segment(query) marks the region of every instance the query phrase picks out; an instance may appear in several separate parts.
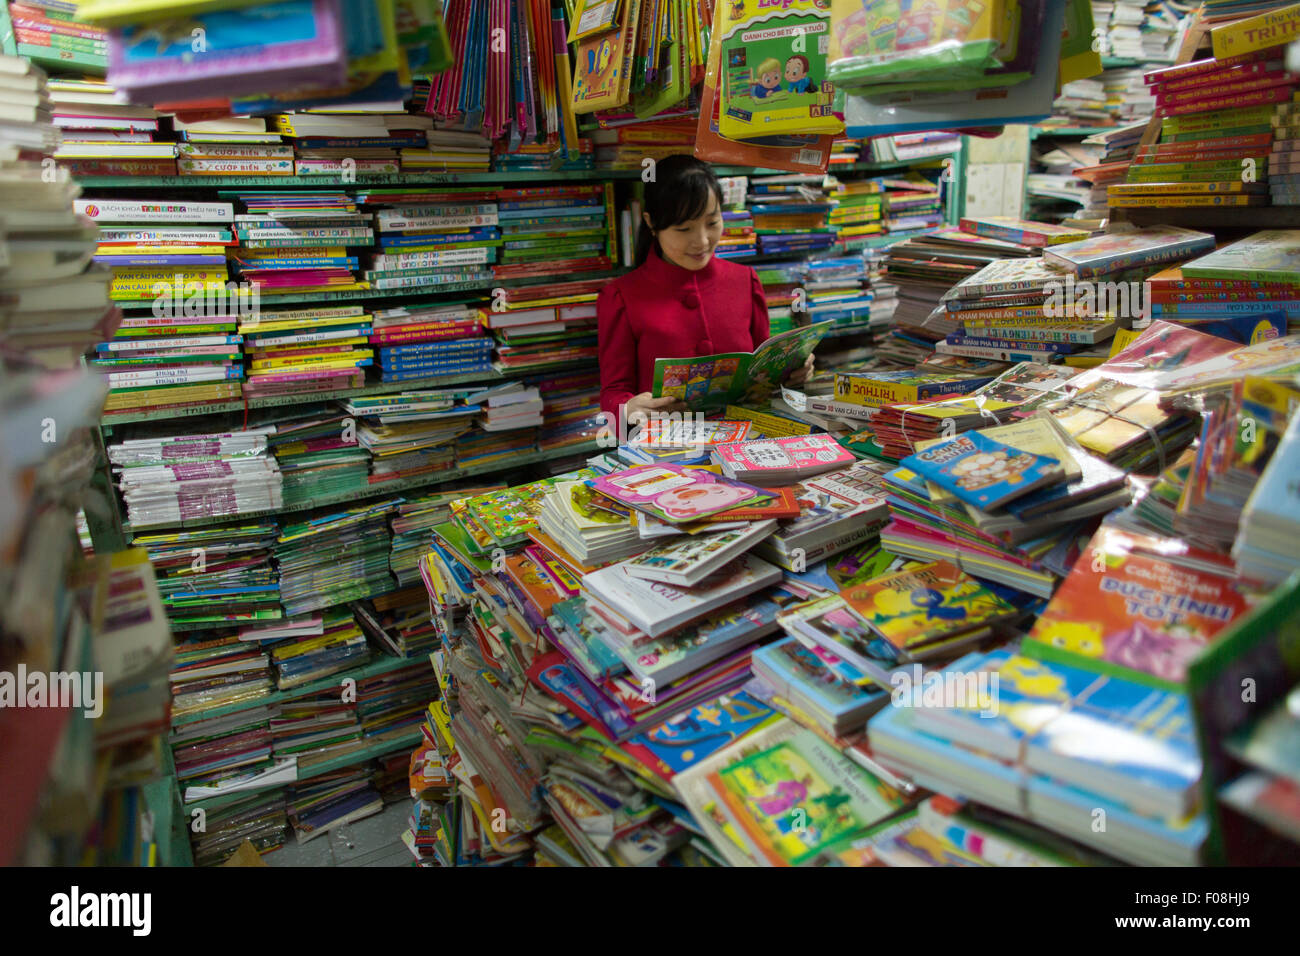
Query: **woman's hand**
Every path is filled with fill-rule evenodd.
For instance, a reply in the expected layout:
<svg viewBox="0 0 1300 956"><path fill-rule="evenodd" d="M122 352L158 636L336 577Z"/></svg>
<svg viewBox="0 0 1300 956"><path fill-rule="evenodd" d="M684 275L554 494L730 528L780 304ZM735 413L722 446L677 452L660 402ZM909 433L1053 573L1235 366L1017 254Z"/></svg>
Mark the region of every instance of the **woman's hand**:
<svg viewBox="0 0 1300 956"><path fill-rule="evenodd" d="M685 410L686 406L682 401L670 396L655 399L649 391L636 395L627 401L624 407L624 416L628 427L644 422L653 413L679 412Z"/></svg>
<svg viewBox="0 0 1300 956"><path fill-rule="evenodd" d="M807 379L813 374L814 368L814 356L810 353L805 361L804 365L793 370L787 375L784 384L790 386L796 386L804 384Z"/></svg>

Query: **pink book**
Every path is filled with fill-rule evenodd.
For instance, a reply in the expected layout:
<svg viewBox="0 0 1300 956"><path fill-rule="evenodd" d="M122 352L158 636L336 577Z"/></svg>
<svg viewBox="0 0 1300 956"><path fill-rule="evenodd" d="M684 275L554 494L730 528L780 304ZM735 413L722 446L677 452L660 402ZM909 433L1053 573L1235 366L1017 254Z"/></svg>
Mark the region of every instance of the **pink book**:
<svg viewBox="0 0 1300 956"><path fill-rule="evenodd" d="M856 457L828 435L815 434L740 441L718 445L714 453L727 470L757 476L771 472L779 472L785 475L796 473L800 477L829 471L849 465L856 461Z"/></svg>

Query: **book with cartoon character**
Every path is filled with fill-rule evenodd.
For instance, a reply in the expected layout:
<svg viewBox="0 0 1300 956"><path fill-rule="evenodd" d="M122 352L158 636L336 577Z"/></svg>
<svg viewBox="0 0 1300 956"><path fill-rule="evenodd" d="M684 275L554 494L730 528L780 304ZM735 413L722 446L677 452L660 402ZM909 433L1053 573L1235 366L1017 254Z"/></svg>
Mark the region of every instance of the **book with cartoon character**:
<svg viewBox="0 0 1300 956"><path fill-rule="evenodd" d="M719 4L717 32L721 46L719 131L723 137L739 140L760 138L785 133L838 135L843 132L843 122L832 112L833 86L825 79L830 38L830 0L729 0Z"/></svg>
<svg viewBox="0 0 1300 956"><path fill-rule="evenodd" d="M923 646L937 640L1018 615L1015 607L949 562L939 561L841 589L841 598L901 656L917 656Z"/></svg>
<svg viewBox="0 0 1300 956"><path fill-rule="evenodd" d="M903 803L897 793L810 731L805 730L771 748L724 765L707 778L723 813L735 826L751 857L766 866L797 866L812 861L829 846L895 812Z"/></svg>
<svg viewBox="0 0 1300 956"><path fill-rule="evenodd" d="M1103 524L1022 643L1022 652L1030 657L1072 665L1096 673L1113 674L1153 687L1179 691L1184 686L1189 665L1224 629L1249 609L1250 602L1229 577L1183 566L1158 557L1161 540Z"/></svg>
<svg viewBox="0 0 1300 956"><path fill-rule="evenodd" d="M716 410L732 404L764 404L789 373L801 367L833 323L829 321L787 331L772 336L751 353L737 352L694 357L656 359L651 393L655 397L674 397L680 399L692 410Z"/></svg>
<svg viewBox="0 0 1300 956"><path fill-rule="evenodd" d="M1007 503L1039 487L1061 481L1065 475L1061 460L1015 448L978 431L971 431L913 454L900 462L901 466L921 475L965 503L985 511L996 511Z"/></svg>
<svg viewBox="0 0 1300 956"><path fill-rule="evenodd" d="M760 499L772 497L770 492L705 471L671 464L640 466L595 478L593 485L596 491L665 522L676 524L693 521Z"/></svg>
<svg viewBox="0 0 1300 956"><path fill-rule="evenodd" d="M948 672L965 677L964 688L984 688L985 694L965 693L942 705L917 708L916 728L1009 761L1023 760L1027 768L1109 796L1140 811L1159 816L1183 816L1194 807L1201 766L1187 696L1066 665L1029 658L1006 648L970 654L953 663Z"/></svg>

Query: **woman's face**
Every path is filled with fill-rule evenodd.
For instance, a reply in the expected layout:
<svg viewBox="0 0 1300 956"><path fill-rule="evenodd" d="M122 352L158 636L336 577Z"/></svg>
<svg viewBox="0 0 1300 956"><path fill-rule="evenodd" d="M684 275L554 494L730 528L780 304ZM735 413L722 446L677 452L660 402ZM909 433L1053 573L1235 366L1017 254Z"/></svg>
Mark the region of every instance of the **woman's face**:
<svg viewBox="0 0 1300 956"><path fill-rule="evenodd" d="M655 235L665 259L685 269L694 271L704 268L710 261L723 232L723 223L720 206L715 194L710 192L709 205L704 214L697 218L680 223L659 231Z"/></svg>

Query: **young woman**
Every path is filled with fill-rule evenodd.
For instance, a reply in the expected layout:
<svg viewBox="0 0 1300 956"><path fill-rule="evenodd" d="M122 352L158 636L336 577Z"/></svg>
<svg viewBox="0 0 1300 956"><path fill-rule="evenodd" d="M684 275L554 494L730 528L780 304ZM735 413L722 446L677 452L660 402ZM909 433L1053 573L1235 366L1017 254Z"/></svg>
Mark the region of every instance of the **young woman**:
<svg viewBox="0 0 1300 956"><path fill-rule="evenodd" d="M677 399L651 397L654 362L660 358L686 358L722 352L750 352L769 337L769 320L761 284L753 268L715 258L714 252L723 232L721 185L707 164L687 155L675 155L656 163L655 180L646 185L643 214L636 246L636 270L607 284L598 296L598 330L602 410L631 423L652 411L667 412L684 408ZM789 379L801 382L812 366L812 359Z"/></svg>

